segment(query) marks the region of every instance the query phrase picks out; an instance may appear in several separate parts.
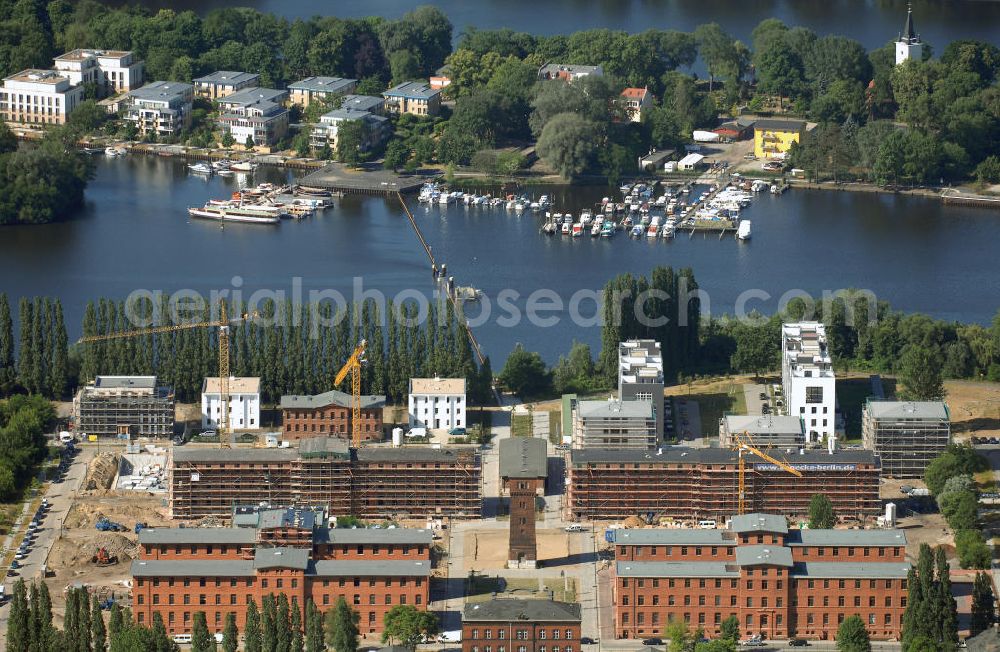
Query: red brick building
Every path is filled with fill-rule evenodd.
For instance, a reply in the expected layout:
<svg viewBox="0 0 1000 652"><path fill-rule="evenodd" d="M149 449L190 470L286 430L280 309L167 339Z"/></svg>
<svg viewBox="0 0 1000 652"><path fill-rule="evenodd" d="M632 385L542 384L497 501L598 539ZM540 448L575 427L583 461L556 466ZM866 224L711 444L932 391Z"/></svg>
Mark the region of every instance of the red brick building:
<svg viewBox="0 0 1000 652"><path fill-rule="evenodd" d="M709 637L718 635L721 622L732 615L737 616L743 636L758 634L765 638L834 639L839 623L853 615L860 616L874 640L899 639L907 595L906 535L901 530L788 530L784 516L752 514L734 517L729 529L626 529L612 531L615 548L614 599L616 637L637 638L662 635L669 620L684 620L693 628L701 626Z"/></svg>
<svg viewBox="0 0 1000 652"><path fill-rule="evenodd" d="M359 629L363 633L381 632L385 613L395 605L408 604L425 610L429 601L431 531L414 529L330 529L320 526L313 511L282 509L259 512L256 527L145 529L139 535L139 557L132 562L133 592L132 611L137 623L149 625L155 612L160 614L169 634L190 633L195 612L205 611L209 631L221 633L227 613L235 613L239 629L243 628L248 600L252 597L260 609L264 595L284 593L302 609L310 597L321 611L331 609L341 595L360 615Z"/></svg>
<svg viewBox="0 0 1000 652"><path fill-rule="evenodd" d="M323 436L332 436L350 440L351 434L352 396L336 390L332 390L318 395L286 395L281 397L280 406L282 413L283 435L284 439L294 441L304 438ZM383 439L383 408L385 404L385 396L371 395L373 396L361 396L361 433L363 441L378 441Z"/></svg>
<svg viewBox="0 0 1000 652"><path fill-rule="evenodd" d="M547 443L544 439L532 437L511 437L501 440L499 447L499 471L502 493L509 497L509 539L508 568L535 568L537 560L537 542L535 517L537 496L544 496L547 474Z"/></svg>
<svg viewBox="0 0 1000 652"><path fill-rule="evenodd" d="M657 451L610 449L579 449L571 451L568 462L566 519L599 520L619 520L634 516L653 519L668 518L693 521L710 518L720 522L738 510L738 454L729 449L672 446ZM783 455L791 466L801 472L801 477L795 476L752 454L747 453L746 492L749 510L795 516L807 516L810 498L819 486L830 499L836 514L842 518L876 517L882 510L879 489L881 464L878 457L869 450L838 450L831 454L825 451L793 449Z"/></svg>
<svg viewBox="0 0 1000 652"><path fill-rule="evenodd" d="M462 616L462 652L581 652L581 606L576 603L567 603L548 600L513 599L494 599L489 601L465 604Z"/></svg>
<svg viewBox="0 0 1000 652"><path fill-rule="evenodd" d="M186 447L173 449L167 458L168 499L171 517L179 519L228 518L234 505L290 505L300 507L323 506L332 514L350 514L363 518L478 518L481 512L481 460L477 446L450 446L445 448L368 446L352 450L347 440L319 437L301 440L299 448L214 449Z"/></svg>

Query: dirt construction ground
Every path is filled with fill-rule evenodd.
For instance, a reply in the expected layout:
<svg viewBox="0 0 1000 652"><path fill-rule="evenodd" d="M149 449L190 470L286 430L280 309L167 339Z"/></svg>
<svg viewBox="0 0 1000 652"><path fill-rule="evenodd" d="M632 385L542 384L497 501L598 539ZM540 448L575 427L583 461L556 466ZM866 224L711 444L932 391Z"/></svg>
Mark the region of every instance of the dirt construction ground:
<svg viewBox="0 0 1000 652"><path fill-rule="evenodd" d="M1000 383L994 383L974 381L945 381L945 387L947 394L945 400L949 407L952 421L954 438L960 441L972 436L1000 436Z"/></svg>
<svg viewBox="0 0 1000 652"><path fill-rule="evenodd" d="M506 568L508 551L508 531L504 529L473 532L468 532L465 537L463 555L467 563L473 562L476 569L490 570ZM537 530L538 561L568 557L570 553L569 535L561 530Z"/></svg>

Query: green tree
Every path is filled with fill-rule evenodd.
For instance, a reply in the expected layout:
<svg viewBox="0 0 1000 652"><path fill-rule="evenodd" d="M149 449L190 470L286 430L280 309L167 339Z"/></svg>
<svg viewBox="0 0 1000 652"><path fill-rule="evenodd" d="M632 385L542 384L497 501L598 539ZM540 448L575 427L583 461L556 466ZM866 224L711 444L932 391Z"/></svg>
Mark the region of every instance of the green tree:
<svg viewBox="0 0 1000 652"><path fill-rule="evenodd" d="M409 149L402 140L394 139L387 144L383 159L383 168L395 171L404 165L410 153Z"/></svg>
<svg viewBox="0 0 1000 652"><path fill-rule="evenodd" d="M904 350L900 363L899 377L905 389L904 396L911 400L941 400L945 395L941 371L942 367L942 361L939 354L933 350L915 345L910 345Z"/></svg>
<svg viewBox="0 0 1000 652"><path fill-rule="evenodd" d="M773 368L776 362L774 338L766 325L754 326L746 324L740 324L734 332L736 348L730 359L730 363L733 368L742 372L752 372L758 379L760 372Z"/></svg>
<svg viewBox="0 0 1000 652"><path fill-rule="evenodd" d="M936 608L939 617L940 637L946 648L951 649L957 648L958 640L958 626L957 605L953 595L950 577L950 570L944 548L939 546L936 550L937 592L935 598L937 603Z"/></svg>
<svg viewBox="0 0 1000 652"><path fill-rule="evenodd" d="M232 148L235 144L235 139L230 131L226 130L221 139L221 145L225 148Z"/></svg>
<svg viewBox="0 0 1000 652"><path fill-rule="evenodd" d="M345 120L340 123L337 132L337 157L340 162L354 166L362 161L365 142L365 124L363 120Z"/></svg>
<svg viewBox="0 0 1000 652"><path fill-rule="evenodd" d="M667 639L667 652L689 652L693 647L698 637L691 631L690 631L686 622L682 620L675 620L671 619L668 623L665 629L665 636Z"/></svg>
<svg viewBox="0 0 1000 652"><path fill-rule="evenodd" d="M118 602L112 604L109 618L108 631L109 639L113 641L117 637L121 634L125 627L125 622L121 607Z"/></svg>
<svg viewBox="0 0 1000 652"><path fill-rule="evenodd" d="M547 122L541 133L537 145L537 151L540 158L566 179L571 179L580 174L589 166L596 152L601 131L597 124L573 113L563 113L555 116Z"/></svg>
<svg viewBox="0 0 1000 652"><path fill-rule="evenodd" d="M871 648L870 638L864 623L859 616L854 615L845 619L838 628L836 639L837 649L843 652L870 652Z"/></svg>
<svg viewBox="0 0 1000 652"><path fill-rule="evenodd" d="M276 635L276 644L275 648L276 652L290 652L291 644L290 608L288 599L286 594L281 593L277 595L275 615Z"/></svg>
<svg viewBox="0 0 1000 652"><path fill-rule="evenodd" d="M420 610L411 605L396 605L385 614L384 627L381 639L383 643L398 644L414 649L423 637L435 634L438 630L438 622L436 616L431 612ZM338 648L336 652L344 652Z"/></svg>
<svg viewBox="0 0 1000 652"><path fill-rule="evenodd" d="M955 532L955 546L961 568L986 569L990 568L991 560L991 553L980 530L968 529Z"/></svg>
<svg viewBox="0 0 1000 652"><path fill-rule="evenodd" d="M178 644L174 642L168 634L160 612L154 612L152 626L149 634L152 649L156 652L179 652L179 648ZM119 636L119 639L123 637Z"/></svg>
<svg viewBox="0 0 1000 652"><path fill-rule="evenodd" d="M812 529L828 529L833 528L836 522L832 501L825 494L814 494L810 500L809 511L809 527Z"/></svg>
<svg viewBox="0 0 1000 652"><path fill-rule="evenodd" d="M996 620L996 611L994 605L994 595L991 581L986 573L980 572L976 574L973 585L971 605L970 636L974 636L991 627Z"/></svg>
<svg viewBox="0 0 1000 652"><path fill-rule="evenodd" d="M291 652L304 652L304 641L302 615L297 602L295 598L293 598L290 605L290 609L291 613L290 617L291 637L291 643L290 648Z"/></svg>
<svg viewBox="0 0 1000 652"><path fill-rule="evenodd" d="M16 372L14 352L14 334L9 302L6 293L0 292L0 396L10 392L16 379Z"/></svg>
<svg viewBox="0 0 1000 652"><path fill-rule="evenodd" d="M6 648L7 652L28 652L30 633L30 614L27 596L27 590L23 579L19 578L14 586L8 618L7 629L7 639Z"/></svg>
<svg viewBox="0 0 1000 652"><path fill-rule="evenodd" d="M276 652L277 648L277 634L276 611L275 599L273 595L269 594L264 596L262 600L262 608L261 628L262 634L261 638L262 642L261 648L263 652Z"/></svg>
<svg viewBox="0 0 1000 652"><path fill-rule="evenodd" d="M970 446L966 445L950 444L944 452L928 464L924 478L926 484L930 491L937 496L943 493L947 482L950 478L965 475L971 475L989 469L989 463Z"/></svg>
<svg viewBox="0 0 1000 652"><path fill-rule="evenodd" d="M246 652L262 652L262 637L260 615L255 601L251 597L248 602L247 607L247 611L244 628L244 643Z"/></svg>
<svg viewBox="0 0 1000 652"><path fill-rule="evenodd" d="M326 644L336 652L357 652L359 632L358 627L360 616L357 611L351 608L342 596L337 599L334 609L328 610L325 615L325 634Z"/></svg>
<svg viewBox="0 0 1000 652"><path fill-rule="evenodd" d="M244 143L244 146L247 151L253 150L256 147L255 142L252 136L248 135Z"/></svg>
<svg viewBox="0 0 1000 652"><path fill-rule="evenodd" d="M306 604L306 625L305 652L324 652L326 649L323 633L323 620L322 615L316 606L314 601L310 597Z"/></svg>
<svg viewBox="0 0 1000 652"><path fill-rule="evenodd" d="M499 380L508 390L521 397L533 397L542 395L551 390L551 378L539 353L526 351L519 342L509 355L499 376Z"/></svg>
<svg viewBox="0 0 1000 652"><path fill-rule="evenodd" d="M738 617L734 615L728 617L722 621L720 628L720 638L734 643L740 640L740 625Z"/></svg>
<svg viewBox="0 0 1000 652"><path fill-rule="evenodd" d="M222 652L237 652L239 639L235 613L229 611L226 615L223 633L222 648Z"/></svg>
<svg viewBox="0 0 1000 652"><path fill-rule="evenodd" d="M204 612L199 611L194 613L192 631L192 641L191 645L192 652L214 652L216 649L216 642L213 635L208 631Z"/></svg>

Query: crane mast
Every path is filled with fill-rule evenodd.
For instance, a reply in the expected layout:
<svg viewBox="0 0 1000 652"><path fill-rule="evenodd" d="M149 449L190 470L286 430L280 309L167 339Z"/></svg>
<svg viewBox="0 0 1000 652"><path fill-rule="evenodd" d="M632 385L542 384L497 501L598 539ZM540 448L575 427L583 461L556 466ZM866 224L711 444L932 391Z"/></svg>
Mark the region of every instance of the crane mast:
<svg viewBox="0 0 1000 652"><path fill-rule="evenodd" d="M345 379L349 372L351 376L352 395L351 442L354 448L359 448L361 444L361 400L361 368L365 361L364 356L368 342L363 338L355 348L351 355L336 375L333 383L335 387L340 385Z"/></svg>
<svg viewBox="0 0 1000 652"><path fill-rule="evenodd" d="M775 465L790 474L801 477L802 473L787 463L770 456L753 445L752 440L748 431L744 431L742 435L734 433L734 441L731 447L738 452L738 515L746 514L745 466L745 453L751 453Z"/></svg>

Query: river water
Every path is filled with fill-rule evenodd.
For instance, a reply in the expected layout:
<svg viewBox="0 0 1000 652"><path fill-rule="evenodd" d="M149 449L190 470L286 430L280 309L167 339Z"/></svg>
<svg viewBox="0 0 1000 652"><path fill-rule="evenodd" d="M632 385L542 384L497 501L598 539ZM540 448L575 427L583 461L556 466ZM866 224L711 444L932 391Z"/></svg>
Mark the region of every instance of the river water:
<svg viewBox="0 0 1000 652"><path fill-rule="evenodd" d="M456 36L469 25L484 29L509 28L543 35L566 34L581 30L604 27L638 32L651 28L690 31L701 24L714 21L736 37L749 43L752 30L763 18L776 17L789 24L807 27L821 34L841 34L856 39L869 48L877 48L896 38L903 26L907 4L906 0L750 0L739 2L732 0L542 0L436 0L381 0L375 3L365 0L340 0L322 3L311 0L141 0L141 4L154 8L189 9L200 12L227 6L248 6L292 19L305 18L318 14L360 18L372 14L394 19L422 4L435 4L447 14L455 27ZM925 41L933 45L938 53L952 40L970 38L1000 43L1000 2L964 0L914 0L913 5L916 25Z"/></svg>
<svg viewBox="0 0 1000 652"><path fill-rule="evenodd" d="M600 347L593 297L610 277L623 272L648 275L654 265L691 266L714 314L733 313L742 294L755 290L745 308L773 313L783 293L798 289L814 294L851 287L868 289L900 310L925 312L939 318L987 323L1000 305L1000 273L995 236L1000 216L989 210L947 206L933 199L840 192L793 190L780 196L761 194L741 216L753 222L753 240L743 243L710 235L680 236L672 242L632 240L620 234L611 240L541 235L541 216L451 205L445 210L409 202L435 257L446 264L458 283L485 291L492 314L475 330L485 350L498 364L518 341L554 360L575 339ZM12 297L42 295L62 297L71 338L79 335L83 307L88 299L104 296L123 298L136 289L167 292L190 288L207 296L212 289L240 290L245 298L260 289L302 294L332 288L349 300L373 290L392 298L407 290L428 296L434 288L427 258L395 199L347 197L323 213L300 221L283 221L279 226L227 225L188 219L185 208L231 194L236 181L217 177L208 180L189 173L183 160L154 157L98 158L96 178L87 189L88 206L80 218L52 225L0 228L0 288ZM578 212L613 191L609 188L556 186L533 190L553 194L556 210ZM531 294L540 305L562 300L563 311L538 313L533 322L526 315ZM255 181L282 181L285 171L261 167ZM571 319L568 303L576 295L579 320ZM496 302L503 290L508 300L503 307Z"/></svg>

